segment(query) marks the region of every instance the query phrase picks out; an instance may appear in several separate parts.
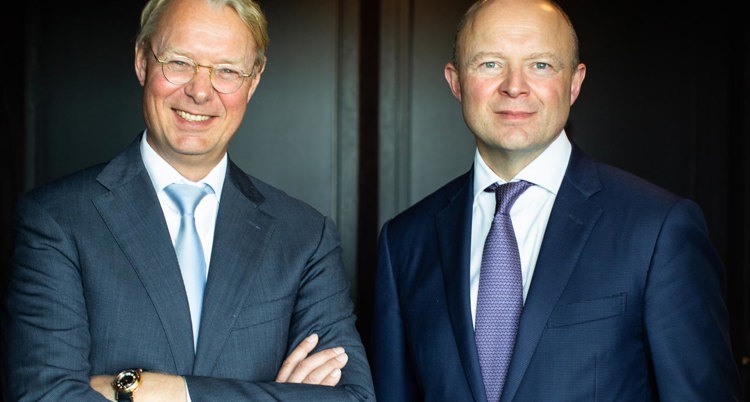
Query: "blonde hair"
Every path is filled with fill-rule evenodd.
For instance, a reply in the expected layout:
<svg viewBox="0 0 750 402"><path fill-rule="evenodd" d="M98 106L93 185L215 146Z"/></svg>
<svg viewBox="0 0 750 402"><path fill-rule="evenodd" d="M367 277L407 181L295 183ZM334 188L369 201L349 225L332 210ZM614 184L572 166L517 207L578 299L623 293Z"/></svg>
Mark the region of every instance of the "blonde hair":
<svg viewBox="0 0 750 402"><path fill-rule="evenodd" d="M255 71L261 70L265 62L265 56L269 41L266 18L259 4L253 0L204 0L217 7L224 6L232 8L246 25L250 31L256 48L256 58L254 64ZM163 14L173 0L149 0L143 9L141 13L140 29L136 38L136 43L143 45L151 41L153 35Z"/></svg>

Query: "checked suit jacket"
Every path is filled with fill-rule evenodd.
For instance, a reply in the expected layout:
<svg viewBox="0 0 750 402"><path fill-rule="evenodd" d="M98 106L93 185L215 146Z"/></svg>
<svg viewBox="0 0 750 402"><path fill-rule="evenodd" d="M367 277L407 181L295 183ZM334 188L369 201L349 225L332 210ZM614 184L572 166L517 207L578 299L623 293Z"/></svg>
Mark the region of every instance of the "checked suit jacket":
<svg viewBox="0 0 750 402"><path fill-rule="evenodd" d="M104 399L89 387L90 375L113 374L128 367L185 376L193 401L341 401L374 400L369 366L355 323L348 279L342 263L339 237L333 222L307 205L245 173L230 160L218 212L197 348L194 352L189 308L176 256L159 201L141 158L138 139L111 161L58 180L30 192L20 200L16 222L16 244L12 259L4 327L7 356L4 367L11 401L100 401ZM338 387L274 383L275 376L288 353L313 331L320 336L318 349L342 345L350 357Z"/></svg>

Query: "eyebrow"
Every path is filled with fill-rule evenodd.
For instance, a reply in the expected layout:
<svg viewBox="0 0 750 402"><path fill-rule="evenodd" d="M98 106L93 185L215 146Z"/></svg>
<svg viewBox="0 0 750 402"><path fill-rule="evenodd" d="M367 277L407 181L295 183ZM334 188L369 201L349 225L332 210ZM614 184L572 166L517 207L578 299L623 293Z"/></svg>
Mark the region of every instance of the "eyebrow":
<svg viewBox="0 0 750 402"><path fill-rule="evenodd" d="M553 59L555 63L563 68L565 64L563 60L553 53L549 52L538 52L529 54L524 60L545 59ZM469 65L475 64L478 60L486 58L493 58L504 59L506 58L504 54L500 52L479 52L471 57L468 62L468 66Z"/></svg>
<svg viewBox="0 0 750 402"><path fill-rule="evenodd" d="M503 54L498 52L479 52L471 57L468 61L467 63L468 65L472 65L476 63L479 59L490 58L498 58L502 59L505 58Z"/></svg>
<svg viewBox="0 0 750 402"><path fill-rule="evenodd" d="M195 58L187 54L180 49L172 47L166 47L161 50L162 56L166 56L166 55L186 58L192 61L197 64ZM244 61L240 60L227 59L214 64L215 65L226 65L238 67L245 69L244 65Z"/></svg>
<svg viewBox="0 0 750 402"><path fill-rule="evenodd" d="M526 59L551 59L555 61L555 64L559 65L559 66L564 68L565 64L564 60L559 57L555 54L550 52L539 52L537 53L533 53Z"/></svg>

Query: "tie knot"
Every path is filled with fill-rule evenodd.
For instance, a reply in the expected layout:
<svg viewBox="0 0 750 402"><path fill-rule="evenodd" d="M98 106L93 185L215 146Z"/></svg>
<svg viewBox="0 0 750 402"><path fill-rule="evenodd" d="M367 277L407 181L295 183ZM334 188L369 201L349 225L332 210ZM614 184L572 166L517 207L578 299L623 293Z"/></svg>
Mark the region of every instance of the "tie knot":
<svg viewBox="0 0 750 402"><path fill-rule="evenodd" d="M173 183L165 188L166 193L177 205L182 215L189 215L193 214L196 207L204 196L207 194L206 185L202 188L187 184L179 183Z"/></svg>
<svg viewBox="0 0 750 402"><path fill-rule="evenodd" d="M494 183L484 190L490 192L495 192L496 200L496 207L495 214L501 213L504 214L508 214L511 208L519 196L527 189L531 186L531 183L522 180L515 182L511 182L503 184Z"/></svg>

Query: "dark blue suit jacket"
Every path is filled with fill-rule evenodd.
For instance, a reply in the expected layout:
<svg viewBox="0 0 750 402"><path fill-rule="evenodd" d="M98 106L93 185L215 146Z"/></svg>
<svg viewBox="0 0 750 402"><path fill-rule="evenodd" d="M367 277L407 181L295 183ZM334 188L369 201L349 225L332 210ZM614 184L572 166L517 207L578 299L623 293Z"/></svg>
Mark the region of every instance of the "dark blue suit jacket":
<svg viewBox="0 0 750 402"><path fill-rule="evenodd" d="M565 401L739 401L739 374L730 348L723 267L709 241L703 215L695 203L669 193L620 170L592 161L574 147L565 176L553 207L523 311L514 354L501 401ZM469 268L473 176L470 170L386 223L381 230L376 284L371 358L377 398L383 402L446 401L486 401L474 338L470 305Z"/></svg>
<svg viewBox="0 0 750 402"><path fill-rule="evenodd" d="M198 346L194 353L189 308L177 260L158 198L141 158L138 141L110 162L62 179L29 193L18 203L17 238L10 276L5 327L8 357L3 369L13 401L104 401L89 385L90 375L109 374L131 367L186 376L193 401L346 401L374 399L368 362L356 327L348 280L340 258L340 240L332 221L305 204L248 175L230 161L221 197L205 294ZM319 349L343 345L349 357L339 387L328 387L274 383L275 376L288 352L313 331L320 335Z"/></svg>

